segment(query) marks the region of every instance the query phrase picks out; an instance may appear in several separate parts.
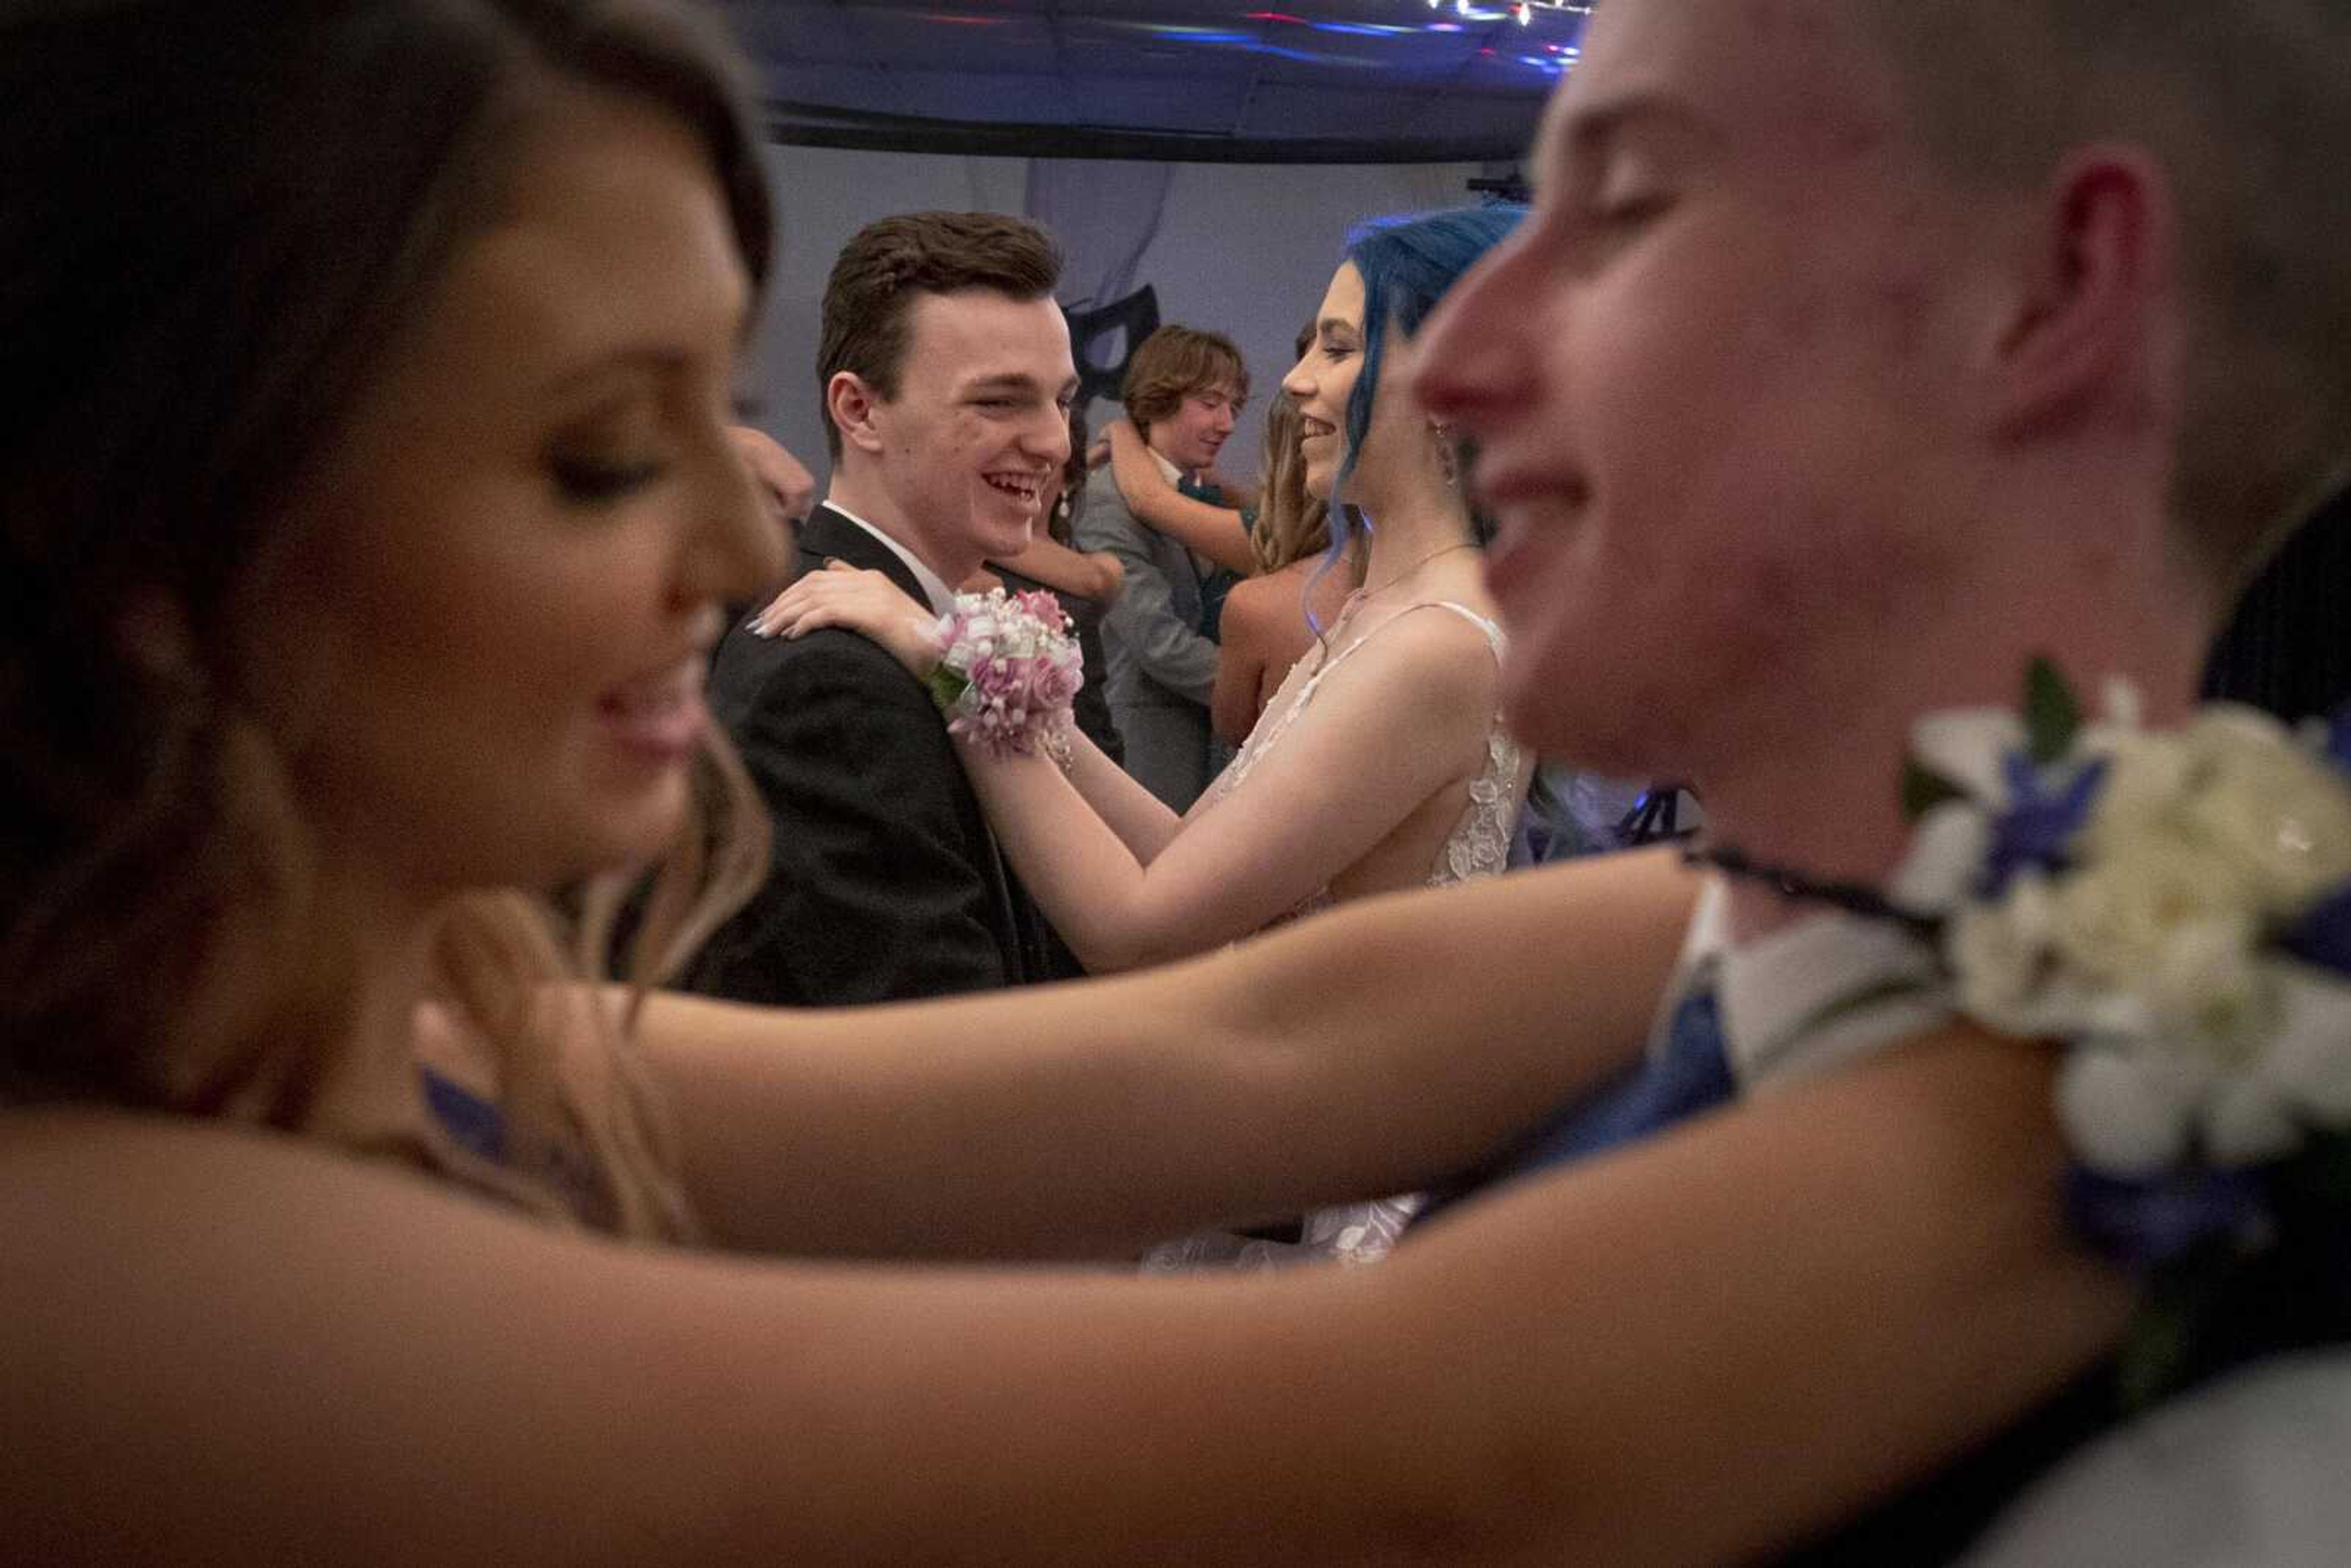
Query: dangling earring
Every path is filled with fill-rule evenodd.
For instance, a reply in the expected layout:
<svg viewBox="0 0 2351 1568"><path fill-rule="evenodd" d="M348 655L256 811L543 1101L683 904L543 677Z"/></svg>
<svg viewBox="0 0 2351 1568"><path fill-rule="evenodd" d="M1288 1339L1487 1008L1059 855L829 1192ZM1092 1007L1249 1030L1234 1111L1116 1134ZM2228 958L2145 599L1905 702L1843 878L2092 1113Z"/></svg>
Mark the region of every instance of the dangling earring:
<svg viewBox="0 0 2351 1568"><path fill-rule="evenodd" d="M1443 423L1432 423L1429 428L1436 441L1438 464L1444 483L1447 488L1458 488L1459 477L1458 455L1450 427Z"/></svg>

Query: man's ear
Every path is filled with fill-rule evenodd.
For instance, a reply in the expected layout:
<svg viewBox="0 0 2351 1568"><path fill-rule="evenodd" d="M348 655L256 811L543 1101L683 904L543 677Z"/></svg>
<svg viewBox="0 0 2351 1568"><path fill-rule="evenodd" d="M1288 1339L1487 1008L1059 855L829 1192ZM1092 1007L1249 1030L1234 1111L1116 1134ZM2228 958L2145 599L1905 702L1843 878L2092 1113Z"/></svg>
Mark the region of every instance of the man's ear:
<svg viewBox="0 0 2351 1568"><path fill-rule="evenodd" d="M826 413L841 434L843 444L873 455L882 451L883 441L875 421L884 402L859 375L850 371L836 371L825 386Z"/></svg>
<svg viewBox="0 0 2351 1568"><path fill-rule="evenodd" d="M2151 154L2138 145L2116 144L2079 148L2058 167L2028 217L1993 348L1992 420L2009 433L2075 417L2094 402L2144 381L2156 367L2158 313L2173 285L2177 260L2177 214L2168 178Z"/></svg>

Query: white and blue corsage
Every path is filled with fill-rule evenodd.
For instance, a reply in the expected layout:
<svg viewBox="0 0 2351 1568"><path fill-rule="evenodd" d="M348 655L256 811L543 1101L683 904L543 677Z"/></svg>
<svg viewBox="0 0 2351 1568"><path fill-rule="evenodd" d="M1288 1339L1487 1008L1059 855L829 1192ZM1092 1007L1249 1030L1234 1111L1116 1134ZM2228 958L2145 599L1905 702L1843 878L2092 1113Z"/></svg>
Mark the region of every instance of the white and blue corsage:
<svg viewBox="0 0 2351 1568"><path fill-rule="evenodd" d="M2056 1107L2074 1157L2066 1196L2071 1220L2090 1245L2150 1277L2150 1307L2125 1354L2125 1379L2146 1394L2162 1387L2195 1333L2194 1314L2234 1265L2287 1243L2314 1249L2351 1300L2351 715L2294 729L2244 706L2209 706L2177 731L2143 728L2133 693L2117 683L2092 722L2053 666L2034 664L2022 714L1986 709L1938 715L1918 725L1904 790L1916 837L1881 905L1935 951L1933 988L1957 1012L2000 1034L2064 1042Z"/></svg>

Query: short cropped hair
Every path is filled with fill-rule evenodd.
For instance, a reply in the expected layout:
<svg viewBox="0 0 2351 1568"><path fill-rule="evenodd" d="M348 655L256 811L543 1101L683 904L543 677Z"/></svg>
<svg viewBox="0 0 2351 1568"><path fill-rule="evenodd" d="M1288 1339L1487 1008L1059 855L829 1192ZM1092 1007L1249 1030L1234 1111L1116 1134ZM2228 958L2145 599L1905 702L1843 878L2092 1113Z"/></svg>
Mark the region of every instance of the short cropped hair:
<svg viewBox="0 0 2351 1568"><path fill-rule="evenodd" d="M2183 282L2189 301L2188 389L2168 503L2176 528L2210 567L2225 577L2248 577L2302 513L2351 472L2351 183L2342 173L2351 153L2351 8L2341 0L1850 0L1889 48L1911 133L1933 165L1966 183L1998 189L2035 189L2071 148L2109 138L2146 147L2163 162L2179 208Z"/></svg>
<svg viewBox="0 0 2351 1568"><path fill-rule="evenodd" d="M822 301L817 372L820 402L836 373L853 372L882 400L895 398L909 344L908 319L917 295L986 288L1021 302L1050 297L1060 282L1063 257L1045 231L1022 219L989 213L923 212L885 217L862 228L844 246L830 274ZM840 432L827 418L828 453L837 462L842 454Z"/></svg>
<svg viewBox="0 0 2351 1568"><path fill-rule="evenodd" d="M1126 414L1139 434L1147 436L1151 424L1172 417L1189 396L1221 386L1232 386L1237 397L1246 398L1249 382L1241 355L1230 340L1217 333L1170 324L1155 330L1137 348L1131 360L1121 393Z"/></svg>

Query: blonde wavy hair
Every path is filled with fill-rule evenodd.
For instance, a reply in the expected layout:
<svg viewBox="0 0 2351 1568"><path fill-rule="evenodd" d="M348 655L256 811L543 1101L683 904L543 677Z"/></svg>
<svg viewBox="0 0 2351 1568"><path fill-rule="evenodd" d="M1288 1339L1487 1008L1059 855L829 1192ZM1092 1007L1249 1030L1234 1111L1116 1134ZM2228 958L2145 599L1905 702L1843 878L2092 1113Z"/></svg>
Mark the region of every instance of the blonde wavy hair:
<svg viewBox="0 0 2351 1568"><path fill-rule="evenodd" d="M1190 395L1228 386L1236 397L1246 399L1250 384L1242 356L1228 337L1211 331L1172 324L1158 328L1136 348L1126 371L1121 395L1125 413L1138 434L1147 437L1152 424L1172 418Z"/></svg>
<svg viewBox="0 0 2351 1568"><path fill-rule="evenodd" d="M0 764L0 1104L92 1103L247 1123L419 1162L494 1188L548 1217L648 1238L693 1235L663 1122L625 1047L629 1018L584 1002L624 901L639 900L624 967L640 988L665 977L765 873L765 815L738 762L716 737L697 763L693 819L658 867L569 892L490 891L454 900L437 931L432 1011L495 1083L507 1152L495 1166L468 1155L423 1108L415 1059L361 1061L352 1042L358 927L339 905L330 850L305 816L280 743L256 716L239 653L256 584L292 545L295 482L338 438L348 412L451 255L492 219L517 128L563 83L638 97L670 111L705 142L750 276L764 280L771 250L767 189L729 52L705 17L664 0L337 0L220 13L172 0L26 0L0 19L0 138L17 150L0 205L0 331L18 371L0 437L0 720L12 739Z"/></svg>
<svg viewBox="0 0 2351 1568"><path fill-rule="evenodd" d="M1260 509L1249 540L1260 574L1280 571L1299 559L1327 550L1330 543L1327 506L1306 491L1304 460L1300 444L1303 419L1295 402L1285 392L1270 400L1263 434ZM1315 324L1311 320L1296 334L1292 361L1302 360L1315 335Z"/></svg>

